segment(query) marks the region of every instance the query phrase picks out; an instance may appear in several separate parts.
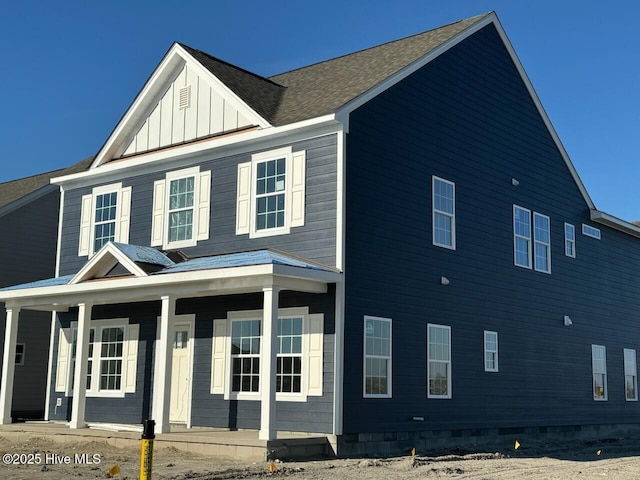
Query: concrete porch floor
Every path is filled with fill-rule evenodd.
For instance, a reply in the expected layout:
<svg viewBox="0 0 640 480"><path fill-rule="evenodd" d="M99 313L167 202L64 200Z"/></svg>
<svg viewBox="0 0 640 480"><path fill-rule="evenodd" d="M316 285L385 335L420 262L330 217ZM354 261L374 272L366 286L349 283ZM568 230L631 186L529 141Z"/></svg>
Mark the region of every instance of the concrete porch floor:
<svg viewBox="0 0 640 480"><path fill-rule="evenodd" d="M157 434L154 443L154 450L170 447L193 453L215 457L256 461L276 459L305 459L332 456L333 451L330 444L330 436L319 434L307 434L291 432L279 432L276 440L267 441L258 439L258 431L250 430L234 431L212 428L196 427L189 429L179 426L171 426L171 433ZM91 442L102 442L120 448L139 448L142 429L131 431L131 427L138 426L123 425L120 429L112 424L91 424L91 428L72 430L65 423L43 422L26 422L0 426L0 437L20 441L35 437L58 443Z"/></svg>

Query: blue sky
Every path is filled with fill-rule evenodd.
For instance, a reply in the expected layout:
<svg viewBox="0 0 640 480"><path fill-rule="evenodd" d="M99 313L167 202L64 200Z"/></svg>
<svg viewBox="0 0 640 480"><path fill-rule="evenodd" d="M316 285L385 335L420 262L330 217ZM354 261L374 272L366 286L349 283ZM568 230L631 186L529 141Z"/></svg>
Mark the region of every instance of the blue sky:
<svg viewBox="0 0 640 480"><path fill-rule="evenodd" d="M640 220L640 195L633 179L640 176L640 92L640 29L636 28L640 4L632 0L591 1L445 0L343 1L326 0L321 2L232 0L134 1L27 1L5 3L0 11L0 41L4 46L0 83L0 148L2 163L0 182L66 167L98 151L173 41L180 41L265 77L433 28L495 9L552 122L597 207L624 220Z"/></svg>

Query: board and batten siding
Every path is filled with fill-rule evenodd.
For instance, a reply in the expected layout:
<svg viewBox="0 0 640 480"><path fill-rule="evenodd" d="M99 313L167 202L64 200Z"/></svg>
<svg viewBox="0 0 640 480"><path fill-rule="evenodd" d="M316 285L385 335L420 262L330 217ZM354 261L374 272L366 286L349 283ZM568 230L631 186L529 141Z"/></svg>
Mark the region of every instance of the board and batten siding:
<svg viewBox="0 0 640 480"><path fill-rule="evenodd" d="M493 26L487 26L352 113L347 141L346 314L345 322L344 433L420 430L439 430L620 423L640 423L640 402L624 401L623 347L640 350L640 297L637 292L640 263L640 240L590 221L588 207ZM363 317L367 315L393 318L393 399L364 399L362 392ZM513 258L513 204L551 217L551 275L515 266ZM452 399L427 399L427 323L451 326ZM432 175L456 183L456 250L441 248L432 244ZM608 401L599 403L592 398L591 344L607 347ZM499 333L499 372L484 372L483 330ZM564 255L564 222L576 226L576 259ZM582 222L601 228L601 241L580 234ZM571 317L573 325L563 326L564 315ZM441 284L441 276L450 280L448 285Z"/></svg>
<svg viewBox="0 0 640 480"><path fill-rule="evenodd" d="M211 170L211 198L209 239L200 241L196 246L180 249L188 255L208 255L264 248L275 248L331 266L336 263L336 206L337 150L335 134L295 143L291 146L294 152L304 150L306 154L306 187L305 222L304 226L292 228L290 234L250 239L248 235L235 235L236 217L237 164L251 160L251 153L200 162L200 171ZM129 244L149 246L151 238L153 187L154 181L164 179L167 171L126 178L126 170L121 180L124 187L132 186L131 214ZM82 195L90 194L93 186L65 191L62 235L60 275L75 274L87 261L87 256L78 256L78 244Z"/></svg>
<svg viewBox="0 0 640 480"><path fill-rule="evenodd" d="M125 150L124 155L131 155L185 142L250 126L252 122L245 116L228 96L209 79L200 75L186 64L155 105Z"/></svg>

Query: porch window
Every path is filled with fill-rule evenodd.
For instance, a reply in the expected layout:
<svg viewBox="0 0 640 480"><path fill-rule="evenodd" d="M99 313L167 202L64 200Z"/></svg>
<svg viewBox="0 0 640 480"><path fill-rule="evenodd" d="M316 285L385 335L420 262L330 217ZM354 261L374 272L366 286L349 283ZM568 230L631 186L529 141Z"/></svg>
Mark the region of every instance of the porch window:
<svg viewBox="0 0 640 480"><path fill-rule="evenodd" d="M321 396L323 388L323 344L324 316L320 314L308 314L308 307L294 307L279 310L277 323L274 328L277 339L276 364L276 389L278 401L306 401L307 396ZM212 364L211 394L223 394L226 399L259 400L262 345L262 310L229 312L229 319L218 319L213 321Z"/></svg>
<svg viewBox="0 0 640 480"><path fill-rule="evenodd" d="M113 327L111 328L103 328L101 332L100 357L100 390L117 391L121 389L124 339L124 327Z"/></svg>
<svg viewBox="0 0 640 480"><path fill-rule="evenodd" d="M232 323L231 347L232 369L232 392L259 392L260 343L261 341L260 324L260 320L247 320L245 321L236 321Z"/></svg>

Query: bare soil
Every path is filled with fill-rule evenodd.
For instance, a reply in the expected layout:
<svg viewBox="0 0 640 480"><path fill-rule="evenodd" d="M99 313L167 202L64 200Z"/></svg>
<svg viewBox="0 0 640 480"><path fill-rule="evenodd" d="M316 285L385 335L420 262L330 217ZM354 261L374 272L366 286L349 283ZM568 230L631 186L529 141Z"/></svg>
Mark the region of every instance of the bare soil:
<svg viewBox="0 0 640 480"><path fill-rule="evenodd" d="M153 480L206 480L275 478L288 477L295 480L340 479L376 480L391 479L516 479L523 476L527 479L593 479L608 478L624 480L640 480L640 438L612 438L603 440L579 442L523 444L516 450L512 444L499 451L479 452L457 451L391 458L333 459L302 462L262 462L256 463L219 459L186 453L172 448L156 449L153 458ZM6 438L0 437L0 479L30 480L95 479L137 479L140 471L140 449L121 449L100 443L66 444L52 444L36 437L15 444Z"/></svg>

